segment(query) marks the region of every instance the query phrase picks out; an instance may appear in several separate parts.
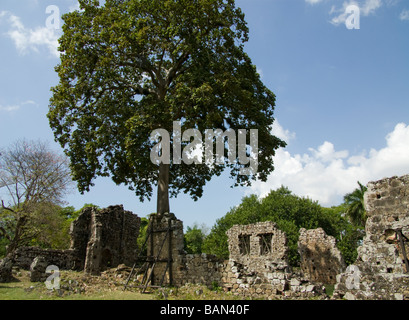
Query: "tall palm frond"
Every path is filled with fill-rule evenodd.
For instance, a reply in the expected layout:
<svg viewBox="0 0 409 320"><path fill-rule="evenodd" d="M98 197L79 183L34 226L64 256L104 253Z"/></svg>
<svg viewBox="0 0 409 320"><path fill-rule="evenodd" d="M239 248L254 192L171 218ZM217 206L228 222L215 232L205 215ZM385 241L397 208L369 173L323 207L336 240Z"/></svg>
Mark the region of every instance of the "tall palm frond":
<svg viewBox="0 0 409 320"><path fill-rule="evenodd" d="M353 224L364 227L367 218L364 204L364 193L367 191L367 187L362 184L358 181L359 188L357 188L351 193L346 194L344 197L344 201L347 206L347 210L346 213L349 218Z"/></svg>

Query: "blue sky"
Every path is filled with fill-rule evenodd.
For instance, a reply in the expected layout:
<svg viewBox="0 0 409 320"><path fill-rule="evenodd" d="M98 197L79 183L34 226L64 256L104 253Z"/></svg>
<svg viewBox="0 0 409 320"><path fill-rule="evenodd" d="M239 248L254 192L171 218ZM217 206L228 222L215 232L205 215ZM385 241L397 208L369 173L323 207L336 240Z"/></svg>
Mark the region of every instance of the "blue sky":
<svg viewBox="0 0 409 320"><path fill-rule="evenodd" d="M262 196L282 185L287 185L294 193L319 201L324 207L342 203L342 196L356 188L358 180L363 183L389 176L409 174L409 2L405 0L362 0L358 1L318 0L236 0L237 5L244 10L250 30L250 40L245 47L260 73L264 82L277 95L275 134L286 140L289 146L278 151L275 160L276 169L266 183L257 182L250 188L230 188L231 180L226 176L216 177L206 186L203 198L196 202L183 195L171 200L171 211L189 227L196 222L210 227L232 207L239 204L243 196L252 193ZM46 13L46 7L55 5L62 14L76 8L76 0L2 0L0 6L0 147L6 147L19 138L40 139L49 142L51 147L60 153L61 149L54 141L47 119L50 90L59 81L53 69L58 63L57 40L62 32L46 24L51 13ZM155 211L156 201L141 203L132 192L105 179L96 179L94 189L82 196L74 190L66 199L69 204L79 208L85 203L93 203L102 207L119 204L142 217ZM345 22L349 15L345 11L350 4L360 7L360 29L347 29ZM0 198L6 195L0 192Z"/></svg>

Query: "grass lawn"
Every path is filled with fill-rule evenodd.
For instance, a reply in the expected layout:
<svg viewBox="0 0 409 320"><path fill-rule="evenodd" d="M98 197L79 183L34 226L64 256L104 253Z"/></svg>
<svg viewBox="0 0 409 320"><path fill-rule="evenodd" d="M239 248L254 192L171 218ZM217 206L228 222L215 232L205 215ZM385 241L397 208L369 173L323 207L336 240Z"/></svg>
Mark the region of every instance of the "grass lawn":
<svg viewBox="0 0 409 320"><path fill-rule="evenodd" d="M20 271L15 276L15 281L7 283L0 283L0 300L150 300L155 299L155 294L143 294L138 291L123 290L122 282L116 282L109 278L86 276L81 272L65 271L61 272L60 290L48 290L43 282L36 283L30 282L28 271Z"/></svg>

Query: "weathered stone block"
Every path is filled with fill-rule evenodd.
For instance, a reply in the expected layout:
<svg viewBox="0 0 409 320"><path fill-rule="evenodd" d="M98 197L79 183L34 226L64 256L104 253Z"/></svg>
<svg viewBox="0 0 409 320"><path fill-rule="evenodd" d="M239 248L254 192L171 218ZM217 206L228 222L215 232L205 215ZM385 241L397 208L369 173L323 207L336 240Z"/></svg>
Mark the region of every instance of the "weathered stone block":
<svg viewBox="0 0 409 320"><path fill-rule="evenodd" d="M30 281L33 282L44 282L47 278L46 269L49 264L45 258L41 256L39 256L34 259L30 267Z"/></svg>

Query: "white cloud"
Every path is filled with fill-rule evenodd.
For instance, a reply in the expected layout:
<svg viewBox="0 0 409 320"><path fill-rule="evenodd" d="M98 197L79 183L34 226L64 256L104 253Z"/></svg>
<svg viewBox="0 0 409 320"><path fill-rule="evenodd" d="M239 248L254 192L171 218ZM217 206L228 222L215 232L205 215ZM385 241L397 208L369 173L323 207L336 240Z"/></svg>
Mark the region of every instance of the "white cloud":
<svg viewBox="0 0 409 320"><path fill-rule="evenodd" d="M295 133L291 132L288 130L283 128L279 122L275 119L272 129L271 133L281 139L288 143L290 142L288 141L295 139L296 136Z"/></svg>
<svg viewBox="0 0 409 320"><path fill-rule="evenodd" d="M378 151L374 149L357 155L350 155L347 150L336 151L334 145L327 141L316 148L308 148L309 153L292 155L284 149L279 149L276 154L275 160L275 170L268 178L266 182L256 181L249 191L263 197L267 195L270 190L279 188L282 184L298 195L308 197L325 206L336 205L342 202L343 196L357 187L357 180L365 184L370 181L396 175L409 174L409 125L400 122L386 137L386 146ZM282 128L276 132L287 132L285 136L290 134Z"/></svg>
<svg viewBox="0 0 409 320"><path fill-rule="evenodd" d="M306 2L312 5L322 2L322 0L305 0Z"/></svg>
<svg viewBox="0 0 409 320"><path fill-rule="evenodd" d="M6 112L10 112L18 110L21 107L18 105L10 105L6 106L0 105L0 112L2 111Z"/></svg>
<svg viewBox="0 0 409 320"><path fill-rule="evenodd" d="M405 21L403 20L409 21L409 10L407 9L405 10L403 10L400 15L400 20L401 20Z"/></svg>
<svg viewBox="0 0 409 320"><path fill-rule="evenodd" d="M19 110L22 106L28 105L32 105L37 106L39 105L35 102L31 100L27 100L19 104L11 105L5 105L7 106L0 105L0 112L11 112Z"/></svg>
<svg viewBox="0 0 409 320"><path fill-rule="evenodd" d="M359 7L359 4L355 1L350 1L348 2L344 2L342 6L342 8L338 8L338 10L335 5L332 6L330 11L329 14L331 15L336 14L336 16L332 18L330 22L334 25L337 25L344 24L348 16L347 8L352 5L355 5Z"/></svg>
<svg viewBox="0 0 409 320"><path fill-rule="evenodd" d="M338 9L334 4L331 8L329 14L331 15L336 14L336 16L332 18L330 22L335 25L339 25L344 23L349 15L347 12L347 8L352 5L358 6L360 10L360 14L363 16L368 16L374 14L378 9L382 7L383 3L382 0L367 0L359 2L355 0L351 0L343 2L342 7ZM393 5L392 0L386 1L388 6Z"/></svg>
<svg viewBox="0 0 409 320"><path fill-rule="evenodd" d="M59 35L57 30L53 28L47 28L46 26L33 29L25 27L20 18L7 11L0 11L0 21L4 20L8 23L9 29L5 34L13 41L19 54L24 55L31 51L39 52L40 48L46 48L52 56L59 57L58 46L58 41Z"/></svg>
<svg viewBox="0 0 409 320"><path fill-rule="evenodd" d="M366 0L362 7L361 6L361 11L365 17L366 16L367 16L374 13L376 10L382 6L382 1L380 0Z"/></svg>

